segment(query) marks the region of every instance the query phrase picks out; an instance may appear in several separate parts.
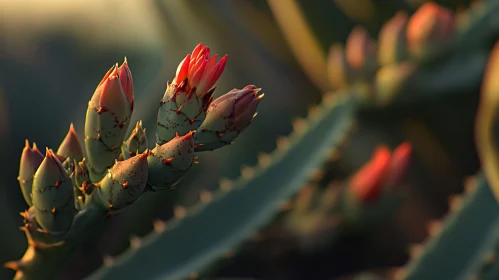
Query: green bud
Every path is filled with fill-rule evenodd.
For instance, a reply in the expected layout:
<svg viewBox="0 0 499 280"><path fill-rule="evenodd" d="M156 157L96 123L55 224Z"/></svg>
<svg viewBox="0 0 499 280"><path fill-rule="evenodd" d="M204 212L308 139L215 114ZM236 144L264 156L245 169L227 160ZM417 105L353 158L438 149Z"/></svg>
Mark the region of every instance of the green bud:
<svg viewBox="0 0 499 280"><path fill-rule="evenodd" d="M80 162L78 162L74 161L74 168L72 176L73 184L79 189L82 194L89 194L91 193L93 189L93 185L90 179L88 169L86 165L86 161L85 158Z"/></svg>
<svg viewBox="0 0 499 280"><path fill-rule="evenodd" d="M32 207L32 199L31 197L33 180L33 176L43 160L43 155L39 151L35 143L33 143L33 148L30 147L28 139L26 140L24 149L21 156L19 174L18 178L22 193L25 200L28 205Z"/></svg>
<svg viewBox="0 0 499 280"><path fill-rule="evenodd" d="M164 189L173 187L183 176L187 170L191 167L194 162L194 149L193 132L189 132L184 136L177 136L170 141L162 145L157 144L148 157L149 169L149 177L148 181L149 185L153 191L159 191Z"/></svg>
<svg viewBox="0 0 499 280"><path fill-rule="evenodd" d="M74 202L73 186L70 178L68 174L63 168L61 163L53 151L47 148L46 155L35 174L33 182L32 199L33 205L35 209L35 218L39 225L44 229L50 232L64 232L68 230L71 225L73 218L76 213Z"/></svg>
<svg viewBox="0 0 499 280"><path fill-rule="evenodd" d="M113 210L119 210L135 202L142 194L148 179L148 164L147 157L149 154L149 149L143 153L123 161L116 161L112 168L108 170L107 174L96 186L95 190L93 191L98 193L100 199L104 206L108 207Z"/></svg>
<svg viewBox="0 0 499 280"><path fill-rule="evenodd" d="M148 141L146 135L146 129L142 127L142 121L138 121L135 128L132 132L129 138L123 143L122 148L122 154L124 159L127 159L144 152L148 147Z"/></svg>
<svg viewBox="0 0 499 280"><path fill-rule="evenodd" d="M213 101L208 109L206 118L194 136L194 141L196 145L196 151L202 151L213 150L229 144L249 125L256 114L257 107L263 95L257 96L260 89L252 85L249 85L240 90L234 89Z"/></svg>
<svg viewBox="0 0 499 280"><path fill-rule="evenodd" d="M381 29L379 34L378 53L378 60L381 65L387 65L397 63L407 58L408 56L408 49L406 35L406 31L408 19L408 15L404 10L395 14L395 16L386 23L384 25Z"/></svg>
<svg viewBox="0 0 499 280"><path fill-rule="evenodd" d="M75 131L72 123L71 123L69 131L57 150L57 155L66 158L72 164L74 160L79 161L83 160L83 154L80 142ZM64 166L64 161L63 164Z"/></svg>

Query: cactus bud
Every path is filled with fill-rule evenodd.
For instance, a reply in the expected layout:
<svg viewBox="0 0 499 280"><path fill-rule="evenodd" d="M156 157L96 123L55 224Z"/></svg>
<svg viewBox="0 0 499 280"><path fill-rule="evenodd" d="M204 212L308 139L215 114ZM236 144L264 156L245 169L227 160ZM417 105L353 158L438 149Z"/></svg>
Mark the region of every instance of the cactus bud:
<svg viewBox="0 0 499 280"><path fill-rule="evenodd" d="M366 30L360 27L355 27L352 31L347 39L346 46L346 58L349 64L359 79L364 79L369 78L376 68L377 63L376 58L376 45L374 41L370 38Z"/></svg>
<svg viewBox="0 0 499 280"><path fill-rule="evenodd" d="M387 147L383 146L377 148L371 160L360 169L349 181L349 189L352 193L354 197L364 203L373 203L380 195L387 169L389 165L391 153Z"/></svg>
<svg viewBox="0 0 499 280"><path fill-rule="evenodd" d="M70 165L74 160L79 161L83 159L83 154L80 142L77 136L72 123L71 123L69 131L57 150L57 155L65 158L64 162L69 160ZM64 168L68 168L67 164L63 163Z"/></svg>
<svg viewBox="0 0 499 280"><path fill-rule="evenodd" d="M194 141L197 146L195 151L200 151L213 150L224 146L231 143L251 122L255 114L258 105L263 95L257 96L260 89L252 85L248 85L242 89L234 89L213 101L207 111L207 115L205 120L194 136Z"/></svg>
<svg viewBox="0 0 499 280"><path fill-rule="evenodd" d="M143 153L123 161L116 161L112 168L109 169L107 175L98 183L98 187L93 191L98 193L100 199L103 204L113 210L119 210L135 202L142 194L148 179L148 165L147 158L149 154L149 149Z"/></svg>
<svg viewBox="0 0 499 280"><path fill-rule="evenodd" d="M206 111L211 101L214 90L213 86L219 78L224 70L226 64L227 54L216 64L217 54L210 58L210 51L209 47L200 44L194 50L192 54L188 54L178 67L176 75L172 83L167 85L166 91L160 103L161 106L158 112L157 123L157 144L163 144L174 138L176 133L183 135L198 128L205 118Z"/></svg>
<svg viewBox="0 0 499 280"><path fill-rule="evenodd" d="M148 148L148 141L146 135L146 129L142 127L142 121L138 121L135 128L132 132L129 138L123 143L122 148L122 152L124 159L127 159L143 152Z"/></svg>
<svg viewBox="0 0 499 280"><path fill-rule="evenodd" d="M184 136L177 136L170 141L162 145L157 145L151 152L148 158L149 168L149 185L153 191L158 191L172 187L182 178L185 173L192 165L194 161L194 149L193 132L190 132Z"/></svg>
<svg viewBox="0 0 499 280"><path fill-rule="evenodd" d="M19 176L18 178L22 193L25 200L28 205L32 207L32 201L31 197L32 189L33 177L36 171L42 162L44 157L39 151L35 143L33 143L33 148L30 147L28 139L26 140L24 149L23 149L20 162Z"/></svg>
<svg viewBox="0 0 499 280"><path fill-rule="evenodd" d="M387 65L397 63L403 60L407 57L407 53L406 30L408 19L408 13L402 11L395 14L395 16L391 19L384 25L380 31L379 36L378 55L380 65Z"/></svg>
<svg viewBox="0 0 499 280"><path fill-rule="evenodd" d="M114 164L114 160L119 157L120 152L120 148L123 142L127 128L127 124L131 113L131 107L122 87L123 82L129 87L126 89L130 91L130 76L125 75L119 76L119 71L127 73L127 65L125 62L121 71L116 64L111 68L104 77L98 86L90 102L87 111L85 126L85 145L89 162L89 166L93 171L101 176L107 169Z"/></svg>
<svg viewBox="0 0 499 280"><path fill-rule="evenodd" d="M78 162L74 161L74 166L73 175L72 177L74 185L77 186L80 191L85 194L89 194L91 193L93 189L93 185L90 179L88 169L86 165L86 161L85 158L80 162Z"/></svg>
<svg viewBox="0 0 499 280"><path fill-rule="evenodd" d="M406 173L411 160L412 147L410 143L405 142L398 146L393 152L390 162L389 166L387 168L387 176L385 179L385 183L387 186L387 188L392 188L398 186L402 181Z"/></svg>
<svg viewBox="0 0 499 280"><path fill-rule="evenodd" d="M63 168L61 163L53 151L47 148L46 155L35 174L33 182L32 199L33 205L35 209L35 218L39 225L44 229L50 232L64 232L69 228L76 213L72 184L68 174Z"/></svg>
<svg viewBox="0 0 499 280"><path fill-rule="evenodd" d="M426 54L431 48L446 42L454 35L454 16L450 11L432 2L426 2L410 17L407 28L407 38L409 50L413 56L421 57Z"/></svg>

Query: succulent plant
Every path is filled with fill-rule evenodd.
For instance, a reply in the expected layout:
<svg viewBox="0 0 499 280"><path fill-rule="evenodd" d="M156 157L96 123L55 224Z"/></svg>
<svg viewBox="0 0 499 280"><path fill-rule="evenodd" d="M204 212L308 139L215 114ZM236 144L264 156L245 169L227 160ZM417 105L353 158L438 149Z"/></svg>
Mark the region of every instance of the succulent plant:
<svg viewBox="0 0 499 280"><path fill-rule="evenodd" d="M428 225L429 238L426 244L411 247L411 258L404 268L391 269L382 279L464 279L472 277L498 279L499 264L496 259L499 225L499 189L497 140L495 136L499 90L494 77L499 71L499 42L491 49L490 44L499 38L497 27L491 24L499 12L499 1L485 1L458 15L432 2L423 4L413 15L400 11L381 28L378 43L361 27L354 28L343 47L338 43L330 47L328 61L319 61L321 75L328 78L333 92L324 93L320 104L310 109L307 118L294 121L292 134L277 141L277 149L271 154L260 154L257 166L242 168L240 179L221 180L219 188L213 192L202 192L198 204L189 209L179 208L171 221L155 221L153 232L143 238L132 238L128 251L114 258L110 257L87 279L186 279L208 274L220 260L237 254L244 245L258 245L263 239L290 240L289 244L311 252L332 244L345 233L369 231L396 214L408 197L403 185L415 150L410 142L404 141L392 150L387 145L379 144L370 159L344 178L322 176L329 165L342 160L342 150L355 131L356 124L365 120L365 114L394 110L405 111L437 100L455 98L459 89L477 90L477 85L482 84L479 109L476 120L476 142L483 169L474 179L467 181L464 195L452 197L448 217ZM252 84L214 98L215 85L225 68L227 57L211 56L209 47L199 44L179 65L175 76L161 99L157 116L155 147L151 147L140 120L126 139L134 104L134 92L131 72L127 62L111 67L97 87L89 103L85 124L85 157L73 126L56 153L47 148L45 157L27 141L21 156L19 179L22 193L30 208L23 213L29 246L24 256L18 261L6 263L6 267L16 270L16 279L53 279L77 246L97 228L105 217L134 203L146 192L154 195L159 191L167 191L177 185L198 160L197 153L221 148L232 143L252 123L263 94ZM353 279L371 279L371 274L363 274ZM280 5L275 1L270 1L273 11ZM324 79L313 78L322 88ZM280 13L275 15L278 21L286 18Z"/></svg>

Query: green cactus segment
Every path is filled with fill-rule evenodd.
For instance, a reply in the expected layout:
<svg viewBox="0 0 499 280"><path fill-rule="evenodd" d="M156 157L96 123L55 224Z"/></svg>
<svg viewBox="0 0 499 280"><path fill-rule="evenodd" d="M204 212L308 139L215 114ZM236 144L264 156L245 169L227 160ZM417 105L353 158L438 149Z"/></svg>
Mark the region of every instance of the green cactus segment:
<svg viewBox="0 0 499 280"><path fill-rule="evenodd" d="M114 160L118 158L121 152L121 146L125 136L130 114L130 105L123 91L119 76L116 75L117 67L113 67L104 78L97 88L88 106L85 124L85 145L87 153L88 165L91 175L93 181L98 181L104 175L105 171L114 164Z"/></svg>
<svg viewBox="0 0 499 280"><path fill-rule="evenodd" d="M499 279L499 263L497 259L497 254L499 251L499 219L496 219L492 228L484 239L479 249L477 254L473 257L474 262L468 266L467 271L462 279L471 279L490 280L494 280Z"/></svg>
<svg viewBox="0 0 499 280"><path fill-rule="evenodd" d="M490 231L494 229L494 226L499 219L499 207L496 202L485 177L481 175L474 190L466 196L457 210L453 211L443 224L440 233L430 239L424 249L420 256L410 263L405 270L401 279L409 280L430 279L460 279L464 269L472 263L473 258Z"/></svg>
<svg viewBox="0 0 499 280"><path fill-rule="evenodd" d="M197 129L205 119L206 115L206 111L211 101L214 89L208 91L206 95L198 97L193 90L186 92L188 82L187 78L179 84L168 84L166 91L160 103L157 119L156 138L156 142L161 145L173 139L177 134L184 135Z"/></svg>
<svg viewBox="0 0 499 280"><path fill-rule="evenodd" d="M149 174L148 185L149 189L153 191L158 191L175 186L181 179L187 171L193 164L195 162L194 149L193 132L190 132L183 136L177 136L168 142L162 145L156 144L156 146L150 153L148 157Z"/></svg>
<svg viewBox="0 0 499 280"><path fill-rule="evenodd" d="M146 151L129 159L120 162L116 161L115 165L110 169L107 174L97 185L98 186L94 191L99 197L104 207L107 207L111 210L119 210L135 202L142 194L147 183L148 177L148 165L147 158L150 151Z"/></svg>
<svg viewBox="0 0 499 280"><path fill-rule="evenodd" d="M124 159L127 159L139 154L143 153L148 147L148 140L146 136L146 129L142 127L142 121L138 121L136 125L129 138L123 143L122 148L122 154Z"/></svg>
<svg viewBox="0 0 499 280"><path fill-rule="evenodd" d="M26 202L30 206L32 206L32 200L31 195L32 191L33 177L40 164L41 164L44 158L37 148L35 143L33 143L33 148L30 147L28 139L26 140L26 144L21 156L20 165L19 175L18 179L23 196Z"/></svg>
<svg viewBox="0 0 499 280"><path fill-rule="evenodd" d="M327 160L327 150L338 145L354 120L357 102L351 94L335 93L338 95L327 99L317 114L310 115L308 133L295 134L291 139L290 145L279 149L273 154L271 163L267 166L255 169L254 177L250 179L242 178L234 182L232 191L226 192L220 191L209 204L202 204L194 209L183 218L175 221L169 229L152 233L142 241L140 248L131 250L117 259L115 263L96 272L90 279L118 279L122 277L146 279L180 279L205 269L213 260L222 255L241 242L266 223L278 211L280 204L298 191L309 178L313 170ZM194 233L200 233L203 238L188 238ZM141 266L140 271L135 268L137 264ZM162 263L159 267L158 260Z"/></svg>
<svg viewBox="0 0 499 280"><path fill-rule="evenodd" d="M249 85L240 90L234 89L213 101L207 110L206 118L194 136L197 152L204 151L210 151L222 147L231 143L251 122L255 116L257 107L263 95L256 96L260 90L253 85Z"/></svg>
<svg viewBox="0 0 499 280"><path fill-rule="evenodd" d="M35 218L39 225L44 229L50 232L64 232L69 228L76 213L72 183L67 173L63 168L60 162L51 150L47 149L47 154L35 174L33 182L32 199L33 205L35 209Z"/></svg>

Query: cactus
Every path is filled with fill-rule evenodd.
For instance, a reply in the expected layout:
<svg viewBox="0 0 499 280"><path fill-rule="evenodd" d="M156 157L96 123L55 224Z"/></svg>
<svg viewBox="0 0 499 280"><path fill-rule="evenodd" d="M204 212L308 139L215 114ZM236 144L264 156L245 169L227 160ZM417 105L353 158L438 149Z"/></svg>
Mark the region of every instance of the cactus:
<svg viewBox="0 0 499 280"><path fill-rule="evenodd" d="M50 279L57 275L67 256L98 227L100 221L108 214L127 207L140 198L145 191L158 191L167 189L178 183L195 161L195 146L221 147L229 143L204 137L196 144L193 136L199 126L204 124L205 115L209 115L205 126L214 132L221 123L232 141L248 126L255 114L261 96L248 107L248 99L255 99L253 87L246 87L247 93L233 96L232 91L220 98L229 97L229 107L213 105L211 110L208 109L212 103L213 86L224 70L227 56L215 65L216 55L209 61L209 48L200 44L193 51L193 61L189 65L189 55L180 65L172 84L168 84L167 93L173 88L174 95L161 102L158 119L165 123L174 123L180 120L178 116L190 117L190 132L182 129L172 132L177 135L170 139L172 130L165 131L163 126L159 126L157 146L151 151L140 120L126 141L125 136L134 107L134 92L132 76L126 58L121 66L115 65L105 75L97 87L89 103L85 125L85 158L73 124L56 153L48 148L44 158L35 145L31 148L27 140L21 158L19 181L23 195L30 208L22 214L25 218L24 230L28 238L29 246L24 257L20 261L7 263L6 267L16 269L16 279ZM175 103L178 107L173 114L165 110L164 103ZM236 102L246 106L238 109Z"/></svg>
<svg viewBox="0 0 499 280"><path fill-rule="evenodd" d="M294 122L294 130L289 137L280 138L274 153L261 155L257 166L243 168L238 180L222 180L216 192L202 192L198 203L190 209L178 208L172 221L155 221L153 232L143 238L132 237L128 251L116 257L107 257L102 267L90 275L88 279L183 279L208 274L219 261L246 245L255 245L255 235L270 236L276 227L281 231L276 239L290 238L301 249L314 251L352 232L367 232L395 214L405 202L404 177L408 169L412 152L412 144L406 141L391 151L386 145L378 145L371 159L345 179L322 178L321 174L332 161L340 161L342 145L352 136L355 123L362 120L365 113L399 109L447 98L454 98L456 88L474 89L482 82L479 111L476 120L476 140L484 171L467 184L463 197L457 196L451 199L449 215L442 221L429 224L429 238L425 245L411 247L411 258L406 266L384 276L397 279L459 279L473 276L495 280L499 266L492 256L496 254L499 229L497 159L495 132L498 88L494 79L499 63L499 42L490 53L490 42L498 39L497 28L489 24L499 11L499 1L485 1L458 16L434 3L424 3L412 16L400 11L381 29L378 43L361 27L354 28L343 47L337 43L330 48L327 63L320 61L322 74L315 79L324 88L325 76L335 91L325 93L320 104L310 110L307 118ZM199 153L218 149L231 144L252 122L263 95L258 87L249 85L214 98L215 85L225 68L227 57L211 56L209 47L199 44L179 65L161 100L156 120L155 147L150 147L141 120L126 138L134 107L134 86L128 62L111 67L97 87L88 105L85 123L84 154L73 125L57 151L47 148L45 156L27 142L20 159L19 184L29 209L22 213L29 246L21 260L5 263L6 267L16 270L15 279L52 279L58 275L66 260L89 235L100 227L104 218L134 203L146 192L152 194L174 188L197 162ZM275 1L270 1L275 14L281 5ZM316 71L307 61L307 72Z"/></svg>

